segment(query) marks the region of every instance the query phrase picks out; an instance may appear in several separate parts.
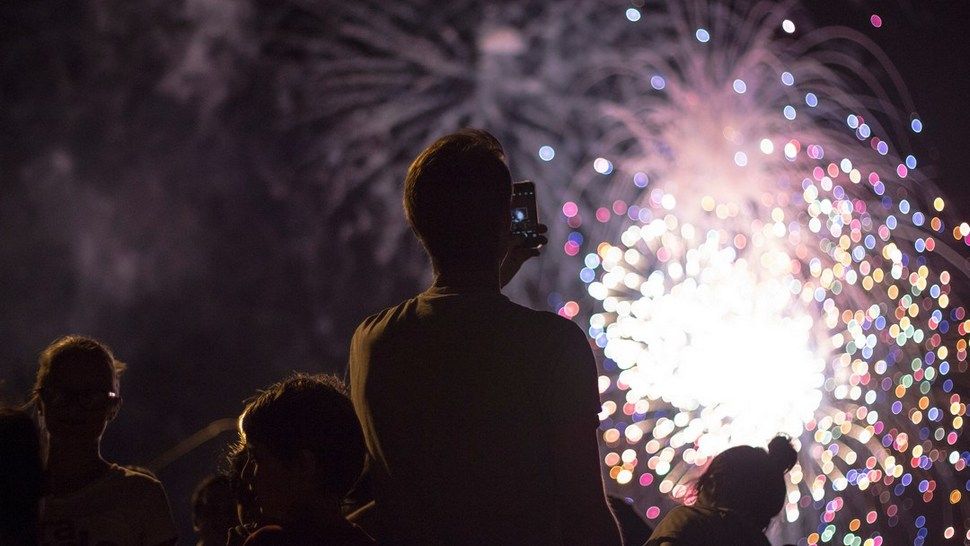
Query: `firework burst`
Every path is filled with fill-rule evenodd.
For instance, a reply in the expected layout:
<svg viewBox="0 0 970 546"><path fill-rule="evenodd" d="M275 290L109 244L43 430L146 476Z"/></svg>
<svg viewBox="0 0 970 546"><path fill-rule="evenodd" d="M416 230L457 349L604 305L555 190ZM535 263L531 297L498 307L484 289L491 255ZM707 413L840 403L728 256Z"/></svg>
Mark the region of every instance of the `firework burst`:
<svg viewBox="0 0 970 546"><path fill-rule="evenodd" d="M554 247L543 272L548 293L527 282L518 296L548 303L563 316L588 322L590 337L602 351L602 448L612 489L635 500L641 512L655 519L685 494L691 481L720 450L741 443L763 445L779 431L795 437L801 459L790 475L785 520L773 534L803 544L937 543L967 539L966 485L968 453L959 451L966 404L954 390L952 376L966 371L967 319L952 290L953 274L966 268L956 243L970 240L970 226L949 224L944 203L918 164L911 140L923 127L890 60L860 32L848 29L800 30L797 4L693 2L529 2L485 7L475 2L413 3L337 3L324 10L300 5L301 18L273 47L287 54L279 83L286 91L281 125L322 134L312 162L327 184L330 207L341 210L365 187L397 211L398 181L409 159L432 138L465 125L484 126L505 142L514 173L540 181L542 214L551 225ZM386 248L395 248L404 231L389 229Z"/></svg>
<svg viewBox="0 0 970 546"><path fill-rule="evenodd" d="M609 179L610 196L593 214L601 226L574 232L577 243L594 233L607 239L586 253L580 276L594 302L589 334L604 351L606 373L602 378L605 463L617 485L639 487L681 499L710 457L735 444L763 445L780 431L799 439L801 460L790 476L786 518L797 525L775 530L779 536L812 544L838 539L848 544L961 540L966 514L959 504L966 457L955 448L966 409L947 374L966 369L964 309L950 301L951 267L961 270L964 262L945 246L944 202L917 169L906 131L920 132L919 118L897 123L908 100L891 67L860 33L826 28L793 40L794 24L780 11L755 8L742 13L716 4L685 11L673 4L627 13L632 22L646 16L666 26L667 40L639 58L627 59L644 89L601 106L606 119L617 122L610 132L614 152L593 168ZM567 301L560 312L575 317L584 306ZM881 67L882 78L863 66L860 56ZM658 516L664 503L647 502L647 515ZM570 202L564 216L577 218L582 207ZM855 45L855 55L838 53L846 42Z"/></svg>

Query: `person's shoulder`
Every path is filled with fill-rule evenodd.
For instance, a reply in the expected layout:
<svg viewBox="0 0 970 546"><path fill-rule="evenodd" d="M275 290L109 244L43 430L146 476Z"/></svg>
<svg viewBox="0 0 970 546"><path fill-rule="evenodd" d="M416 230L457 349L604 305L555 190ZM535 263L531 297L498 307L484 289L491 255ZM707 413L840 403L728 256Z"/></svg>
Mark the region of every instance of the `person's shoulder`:
<svg viewBox="0 0 970 546"><path fill-rule="evenodd" d="M669 542L678 543L689 538L690 530L698 526L700 520L705 519L693 506L679 505L670 510L661 520L654 529L646 546L655 546Z"/></svg>
<svg viewBox="0 0 970 546"><path fill-rule="evenodd" d="M392 330L395 324L405 315L416 306L417 298L410 298L394 306L388 307L363 319L357 327L353 335L354 342L373 341L387 334L388 330Z"/></svg>
<svg viewBox="0 0 970 546"><path fill-rule="evenodd" d="M511 312L520 315L530 322L543 329L551 333L559 333L564 334L577 331L581 333L579 327L572 321L552 312L543 310L537 310L509 301Z"/></svg>
<svg viewBox="0 0 970 546"><path fill-rule="evenodd" d="M109 470L110 474L107 485L127 498L138 499L152 499L160 506L163 502L167 508L167 499L163 484L158 478L144 469L134 468L112 464Z"/></svg>

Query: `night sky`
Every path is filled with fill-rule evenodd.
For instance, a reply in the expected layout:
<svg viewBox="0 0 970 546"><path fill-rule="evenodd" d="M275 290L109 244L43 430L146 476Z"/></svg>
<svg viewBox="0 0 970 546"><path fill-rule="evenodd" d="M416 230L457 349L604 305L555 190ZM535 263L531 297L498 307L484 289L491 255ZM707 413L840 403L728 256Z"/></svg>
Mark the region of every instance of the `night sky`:
<svg viewBox="0 0 970 546"><path fill-rule="evenodd" d="M950 203L963 211L970 210L970 155L967 150L970 133L970 103L966 94L970 88L970 40L970 3L962 1L934 0L928 1L903 0L880 2L842 2L822 0L806 3L817 25L844 25L864 32L886 51L906 84L924 124L923 138L919 142L926 150L918 155L922 164L933 169L935 181L945 193ZM868 23L872 14L878 14L884 22L878 30Z"/></svg>
<svg viewBox="0 0 970 546"><path fill-rule="evenodd" d="M328 129L312 118L312 107L278 91L302 77L281 34L298 32L300 12L283 1L190 0L186 2L116 0L96 3L6 2L0 10L0 212L0 398L17 402L30 387L38 353L48 342L65 333L83 333L104 339L130 367L123 380L124 408L105 436L104 455L119 462L147 465L179 441L214 420L238 415L243 398L294 369L343 373L347 341L360 319L421 289L430 278L427 263L402 223L397 188L363 188L326 176ZM916 155L962 218L970 220L970 3L958 0L860 2L808 1L808 10L817 25L842 24L865 32L888 53L906 83L925 128ZM188 530L187 501L194 483L213 465L231 435L225 434L160 471L184 534ZM882 29L867 23L873 11L883 17ZM415 141L407 153L414 155L424 143Z"/></svg>

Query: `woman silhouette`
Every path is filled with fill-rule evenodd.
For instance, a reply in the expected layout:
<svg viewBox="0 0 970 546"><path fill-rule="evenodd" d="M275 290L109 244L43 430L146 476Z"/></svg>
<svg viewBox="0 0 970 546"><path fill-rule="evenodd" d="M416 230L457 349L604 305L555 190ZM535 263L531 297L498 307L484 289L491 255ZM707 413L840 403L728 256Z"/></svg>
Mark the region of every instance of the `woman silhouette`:
<svg viewBox="0 0 970 546"><path fill-rule="evenodd" d="M733 447L716 456L695 484L696 501L694 505L675 507L660 523L645 546L690 546L716 543L722 546L770 546L764 532L773 517L779 513L783 506L786 492L785 475L797 462L797 455L788 438L777 435L769 444L768 450L747 446Z"/></svg>

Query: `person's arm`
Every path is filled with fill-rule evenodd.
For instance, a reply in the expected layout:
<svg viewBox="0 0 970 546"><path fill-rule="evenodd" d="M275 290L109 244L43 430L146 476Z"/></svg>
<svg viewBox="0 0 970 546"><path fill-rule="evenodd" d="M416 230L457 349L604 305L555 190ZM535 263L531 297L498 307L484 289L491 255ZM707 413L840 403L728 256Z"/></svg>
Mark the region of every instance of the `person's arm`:
<svg viewBox="0 0 970 546"><path fill-rule="evenodd" d="M551 406L560 410L550 421L552 464L556 481L554 497L559 509L563 544L607 546L622 544L617 524L608 506L601 475L597 437L599 403L595 360L584 333L574 325L570 325L553 375L560 374L549 395L555 403Z"/></svg>

